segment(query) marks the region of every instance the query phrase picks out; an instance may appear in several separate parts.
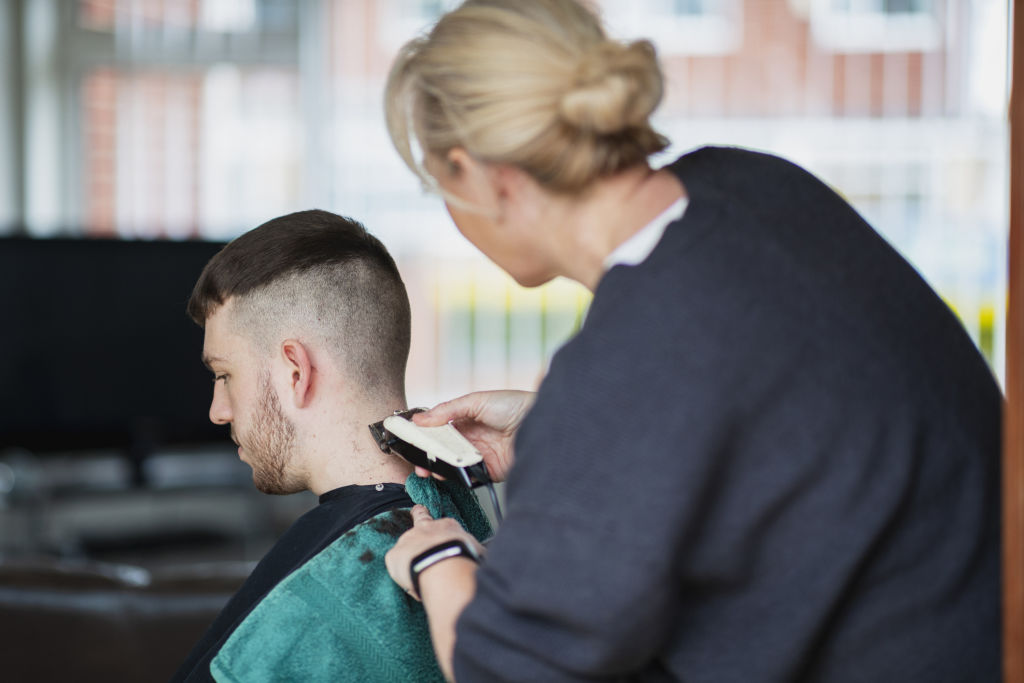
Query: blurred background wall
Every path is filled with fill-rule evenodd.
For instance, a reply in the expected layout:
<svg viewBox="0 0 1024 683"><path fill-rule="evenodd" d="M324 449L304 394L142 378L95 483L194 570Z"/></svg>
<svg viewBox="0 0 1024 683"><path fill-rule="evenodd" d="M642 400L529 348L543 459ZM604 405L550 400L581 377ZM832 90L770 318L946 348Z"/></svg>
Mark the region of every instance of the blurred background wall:
<svg viewBox="0 0 1024 683"><path fill-rule="evenodd" d="M396 254L415 300L416 327L409 393L424 404L467 390L490 386L533 386L550 353L576 325L588 298L578 287L560 282L535 292L518 289L479 256L454 230L436 197L425 195L389 145L380 116L383 81L395 50L453 3L438 0L3 0L0 131L0 229L36 236L67 235L226 240L277 215L315 205L363 220ZM824 177L915 264L956 309L998 373L1001 367L1006 217L1007 3L999 0L604 0L597 3L613 33L623 37L649 36L659 48L669 85L657 122L674 143L662 161L701 144L739 144L783 154Z"/></svg>
<svg viewBox="0 0 1024 683"><path fill-rule="evenodd" d="M382 239L395 256L412 297L414 327L407 396L413 405L427 405L473 389L535 387L553 351L581 324L590 296L576 284L560 280L534 290L521 289L482 257L456 232L437 197L426 195L392 149L382 122L383 81L395 50L454 3L441 0L0 0L0 235L7 238L223 242L280 214L316 206L356 218ZM704 144L737 144L782 154L823 177L912 262L955 310L998 376L1003 373L1006 284L1007 181L1007 2L1000 0L602 0L596 3L614 36L652 38L663 61L668 90L655 122L674 144L655 163ZM0 556L30 553L142 562L146 557L254 559L280 527L311 502L309 498L268 499L252 492L247 469L218 445L158 445L126 460L118 448L92 449L86 458L71 443L44 457L0 435ZM43 267L33 277L5 282L0 298L13 302L31 289L45 289L59 274ZM8 321L2 335L31 345L39 338ZM139 386L154 384L143 368L111 367L110 374L130 372ZM17 401L23 387L9 379L0 389L6 402ZM179 351L197 367L201 334ZM179 286L181 306L198 271L190 265ZM124 324L96 330L99 335L131 329L132 311L123 311ZM160 310L183 321L177 299ZM198 553L198 543L211 528L219 534ZM204 391L194 399L202 420L208 398Z"/></svg>

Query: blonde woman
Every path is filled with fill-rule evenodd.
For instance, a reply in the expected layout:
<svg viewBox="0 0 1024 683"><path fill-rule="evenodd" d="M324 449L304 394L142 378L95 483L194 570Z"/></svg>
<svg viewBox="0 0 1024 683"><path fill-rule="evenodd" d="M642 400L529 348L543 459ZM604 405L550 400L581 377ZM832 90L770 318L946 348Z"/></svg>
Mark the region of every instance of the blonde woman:
<svg viewBox="0 0 1024 683"><path fill-rule="evenodd" d="M646 160L667 145L648 121L662 94L662 77L650 43L610 41L589 9L571 0L471 0L443 17L429 34L404 46L393 67L387 88L386 115L394 144L411 169L440 192L458 230L519 282L530 287L564 275L594 290L593 302L582 330L557 353L537 395L493 391L454 399L417 418L423 424L454 423L479 445L496 477L508 476L506 521L485 553L457 524L415 509L415 525L386 557L394 581L424 602L442 671L456 680L917 681L997 680L999 674L998 465L1001 397L990 371L952 314L914 271L837 194L800 168L775 157L738 149L704 148L656 170Z"/></svg>

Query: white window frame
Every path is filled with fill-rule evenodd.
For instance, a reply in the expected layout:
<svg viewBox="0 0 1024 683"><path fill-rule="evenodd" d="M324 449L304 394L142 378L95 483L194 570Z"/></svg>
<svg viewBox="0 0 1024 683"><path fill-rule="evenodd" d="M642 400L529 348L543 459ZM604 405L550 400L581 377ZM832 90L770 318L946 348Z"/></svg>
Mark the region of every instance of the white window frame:
<svg viewBox="0 0 1024 683"><path fill-rule="evenodd" d="M847 53L887 53L932 52L941 48L943 43L942 26L938 16L938 0L932 0L930 9L911 12L886 12L883 7L883 0L846 0L849 4L848 8L837 7L838 0L811 0L810 24L813 38L819 45L834 52Z"/></svg>
<svg viewBox="0 0 1024 683"><path fill-rule="evenodd" d="M696 14L685 14L677 12L673 0L602 0L601 7L606 27L614 36L627 39L642 35L652 41L661 56L703 56L726 55L738 51L743 41L743 0L702 0L704 11Z"/></svg>

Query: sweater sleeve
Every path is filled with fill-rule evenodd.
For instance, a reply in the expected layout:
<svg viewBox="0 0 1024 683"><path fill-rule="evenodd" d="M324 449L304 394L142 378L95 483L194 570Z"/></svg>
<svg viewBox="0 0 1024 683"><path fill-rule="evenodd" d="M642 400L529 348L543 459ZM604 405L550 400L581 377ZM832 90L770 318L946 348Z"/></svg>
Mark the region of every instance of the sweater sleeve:
<svg viewBox="0 0 1024 683"><path fill-rule="evenodd" d="M720 453L730 437L727 424L706 422L701 410L681 404L637 368L635 357L608 358L602 367L579 372L592 359L578 357L570 364L556 362L516 443L518 463L508 483L509 513L478 575L477 595L458 623L455 669L458 682L513 680L590 680L602 676L613 678L644 668L661 646L675 619L681 585L677 578L679 549L700 530L695 524L708 497L707 486L730 466L727 460L693 455ZM746 569L738 562L728 568L736 580ZM719 565L714 581L731 580Z"/></svg>

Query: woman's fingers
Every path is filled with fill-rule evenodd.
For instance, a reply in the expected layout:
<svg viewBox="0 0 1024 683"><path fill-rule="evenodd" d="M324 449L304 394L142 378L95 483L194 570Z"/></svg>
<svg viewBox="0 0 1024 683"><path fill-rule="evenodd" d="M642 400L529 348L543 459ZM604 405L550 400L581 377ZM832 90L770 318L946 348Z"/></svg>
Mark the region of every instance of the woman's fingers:
<svg viewBox="0 0 1024 683"><path fill-rule="evenodd" d="M411 514L414 526L425 521L433 520L433 518L429 511L425 506L417 504L411 508Z"/></svg>
<svg viewBox="0 0 1024 683"><path fill-rule="evenodd" d="M439 426L455 420L470 419L475 419L480 410L481 392L476 392L443 402L426 411L413 415L413 421L423 426Z"/></svg>

